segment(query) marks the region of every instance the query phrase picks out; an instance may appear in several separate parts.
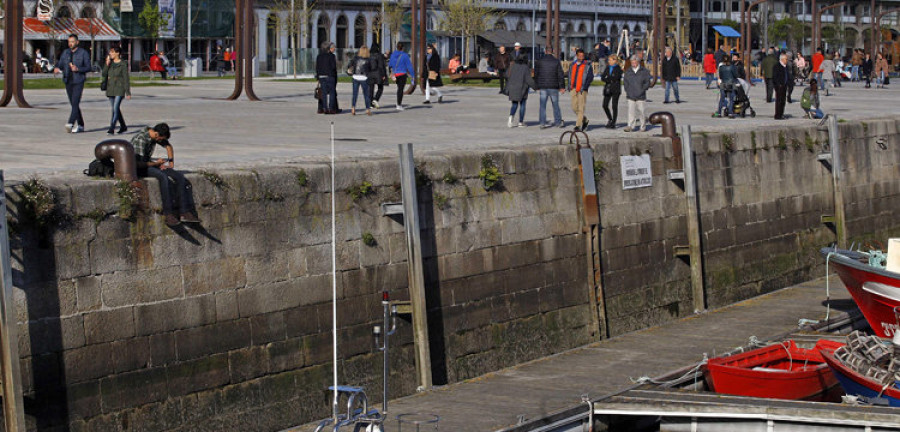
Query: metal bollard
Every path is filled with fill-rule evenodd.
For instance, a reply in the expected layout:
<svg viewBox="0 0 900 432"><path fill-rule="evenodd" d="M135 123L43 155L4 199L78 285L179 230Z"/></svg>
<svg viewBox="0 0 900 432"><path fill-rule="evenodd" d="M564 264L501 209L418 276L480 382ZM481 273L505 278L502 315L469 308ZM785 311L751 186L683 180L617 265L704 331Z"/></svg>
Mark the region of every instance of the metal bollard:
<svg viewBox="0 0 900 432"><path fill-rule="evenodd" d="M138 180L137 176L135 154L133 146L127 141L119 139L112 139L100 142L95 148L95 157L99 160L103 160L112 159L115 167L115 175L118 179L130 182L135 182Z"/></svg>
<svg viewBox="0 0 900 432"><path fill-rule="evenodd" d="M679 169L683 169L682 145L681 138L677 136L676 130L675 119L672 113L663 111L651 114L648 119L651 124L659 124L662 128L662 136L672 139L673 159L675 166Z"/></svg>

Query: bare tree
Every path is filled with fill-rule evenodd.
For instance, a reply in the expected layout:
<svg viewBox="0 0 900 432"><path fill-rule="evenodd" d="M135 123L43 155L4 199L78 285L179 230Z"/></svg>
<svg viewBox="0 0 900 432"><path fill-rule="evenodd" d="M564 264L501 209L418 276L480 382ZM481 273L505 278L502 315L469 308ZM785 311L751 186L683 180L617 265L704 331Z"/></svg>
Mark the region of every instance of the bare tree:
<svg viewBox="0 0 900 432"><path fill-rule="evenodd" d="M392 40L398 41L400 39L399 35L403 24L409 20L407 15L410 5L408 0L399 0L392 2L386 0L382 0L384 15L379 14L373 22L373 27L377 28L378 34L380 38L382 23L387 27L387 30L391 36ZM386 50L389 48L382 47Z"/></svg>
<svg viewBox="0 0 900 432"><path fill-rule="evenodd" d="M478 34L487 30L490 23L503 17L504 13L486 6L484 0L439 0L439 4L444 14L440 22L440 29L461 35L464 39L464 64L469 63L469 49L470 39Z"/></svg>
<svg viewBox="0 0 900 432"><path fill-rule="evenodd" d="M308 37L309 23L311 17L316 6L315 0L274 0L269 9L275 18L274 23L270 24L270 28L274 30L282 30L287 31L291 42L292 62L292 67L294 78L296 78L297 72L297 67L298 49L301 40L305 42Z"/></svg>

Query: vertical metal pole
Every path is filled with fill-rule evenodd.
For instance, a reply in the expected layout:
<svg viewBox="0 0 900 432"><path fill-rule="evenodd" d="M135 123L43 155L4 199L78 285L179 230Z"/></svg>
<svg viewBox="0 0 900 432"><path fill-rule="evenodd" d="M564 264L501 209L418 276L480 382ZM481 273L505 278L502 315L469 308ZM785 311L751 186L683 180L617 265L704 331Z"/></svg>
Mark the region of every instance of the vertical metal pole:
<svg viewBox="0 0 900 432"><path fill-rule="evenodd" d="M708 0L701 0L701 56L705 55L707 47L707 39L706 16L706 12L707 4Z"/></svg>
<svg viewBox="0 0 900 432"><path fill-rule="evenodd" d="M187 58L191 60L191 47L192 29L191 31L192 23L192 4L191 0L187 0L187 39L186 43L187 53ZM191 61L191 65L193 64ZM293 6L292 11L293 13Z"/></svg>
<svg viewBox="0 0 900 432"><path fill-rule="evenodd" d="M533 68L536 64L536 35L535 31L536 15L537 0L532 0L532 23L531 27L532 39L532 57L531 59Z"/></svg>
<svg viewBox="0 0 900 432"><path fill-rule="evenodd" d="M694 155L692 147L691 125L683 125L681 135L682 143L685 196L687 203L687 221L690 258L692 294L695 313L706 309L705 297L704 276L702 257L699 206L697 195L696 169L694 165Z"/></svg>
<svg viewBox="0 0 900 432"><path fill-rule="evenodd" d="M24 432L26 428L23 403L20 365L19 358L15 304L13 298L13 290L8 231L6 224L6 199L3 175L4 171L0 170L0 271L2 278L2 291L0 291L0 333L0 346L2 361L2 382L3 396L2 400L5 431L10 432Z"/></svg>
<svg viewBox="0 0 900 432"><path fill-rule="evenodd" d="M546 15L545 24L544 28L546 37L545 44L546 45L545 49L553 48L552 37L552 27L553 5L553 0L546 0ZM563 60L560 52L555 52L558 59Z"/></svg>
<svg viewBox="0 0 900 432"><path fill-rule="evenodd" d="M838 124L838 120L836 116L832 114L828 116L827 124L832 161L832 175L834 199L834 222L838 244L838 247L846 248L848 244L848 236L845 223L846 219L844 205L842 181L842 163L840 149L840 140Z"/></svg>
<svg viewBox="0 0 900 432"><path fill-rule="evenodd" d="M383 308L383 328L382 332L384 340L383 345L383 394L382 415L385 415L388 411L388 390L389 368L389 339L391 335L390 320L390 303L385 294L384 293L382 302Z"/></svg>
<svg viewBox="0 0 900 432"><path fill-rule="evenodd" d="M560 59L562 59L561 47L560 42L560 30L561 26L560 19L560 0L552 0L555 2L554 9L554 52L558 53Z"/></svg>
<svg viewBox="0 0 900 432"><path fill-rule="evenodd" d="M419 388L425 390L432 387L432 376L425 290L419 215L414 170L413 147L411 143L399 144L401 183L404 213L404 224L407 236L409 280L409 290L412 309L412 316L417 369Z"/></svg>

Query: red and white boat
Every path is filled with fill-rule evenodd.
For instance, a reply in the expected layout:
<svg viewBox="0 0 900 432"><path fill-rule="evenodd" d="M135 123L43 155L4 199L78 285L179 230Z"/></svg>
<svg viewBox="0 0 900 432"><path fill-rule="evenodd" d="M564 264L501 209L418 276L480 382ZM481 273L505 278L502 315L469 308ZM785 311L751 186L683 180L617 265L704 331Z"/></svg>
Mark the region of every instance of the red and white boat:
<svg viewBox="0 0 900 432"><path fill-rule="evenodd" d="M821 339L813 349L800 349L792 339L781 343L770 345L739 354L709 359L704 372L707 383L711 391L725 394L776 399L817 401L826 399L829 390L839 384L818 350L833 350L845 344Z"/></svg>
<svg viewBox="0 0 900 432"><path fill-rule="evenodd" d="M900 306L900 274L877 267L868 264L868 255L860 252L831 248L822 248L821 253L826 256L829 264L837 273L876 335L885 338L891 338L898 329L898 322L894 312L894 308Z"/></svg>

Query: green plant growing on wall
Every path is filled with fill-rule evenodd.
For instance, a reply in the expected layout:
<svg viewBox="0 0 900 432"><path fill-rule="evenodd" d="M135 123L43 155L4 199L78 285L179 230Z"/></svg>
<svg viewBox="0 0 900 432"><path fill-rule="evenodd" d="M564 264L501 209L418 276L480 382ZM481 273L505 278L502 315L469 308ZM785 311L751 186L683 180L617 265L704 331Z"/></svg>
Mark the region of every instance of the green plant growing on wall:
<svg viewBox="0 0 900 432"><path fill-rule="evenodd" d="M449 205L448 203L449 199L448 197L440 193L434 193L433 200L438 209L445 210Z"/></svg>
<svg viewBox="0 0 900 432"><path fill-rule="evenodd" d="M607 171L606 162L601 160L595 160L593 164L594 177L595 181L599 183L600 181L605 175Z"/></svg>
<svg viewBox="0 0 900 432"><path fill-rule="evenodd" d="M345 192L351 197L354 202L355 202L374 193L375 189L371 182L364 181L361 183L347 188Z"/></svg>
<svg viewBox="0 0 900 432"><path fill-rule="evenodd" d="M724 133L721 137L721 143L724 149L730 152L734 152L734 137L730 135Z"/></svg>
<svg viewBox="0 0 900 432"><path fill-rule="evenodd" d="M133 220L137 213L138 206L140 201L140 193L138 188L132 184L123 180L116 181L115 190L119 217L124 220Z"/></svg>
<svg viewBox="0 0 900 432"><path fill-rule="evenodd" d="M414 168L415 179L417 188L423 188L431 185L432 181L430 177L426 173L425 169L426 163L422 163Z"/></svg>
<svg viewBox="0 0 900 432"><path fill-rule="evenodd" d="M263 197L266 201L279 202L283 201L285 199L283 195L277 193L269 189L265 189L263 192Z"/></svg>
<svg viewBox="0 0 900 432"><path fill-rule="evenodd" d="M787 149L787 145L786 138L783 132L784 131L779 131L778 138L778 142L776 148L780 150L785 150Z"/></svg>
<svg viewBox="0 0 900 432"><path fill-rule="evenodd" d="M868 134L868 128L869 130L868 123L866 122L861 122L862 128L863 126L864 135L867 136Z"/></svg>
<svg viewBox="0 0 900 432"><path fill-rule="evenodd" d="M815 152L815 146L817 143L811 136L808 132L805 132L805 139L804 139L807 150L812 153Z"/></svg>
<svg viewBox="0 0 900 432"><path fill-rule="evenodd" d="M499 169L496 165L494 161L488 154L482 157L481 165L482 163L482 168L479 173L479 178L482 180L484 189L488 191L499 189L502 184L502 180L503 176Z"/></svg>
<svg viewBox="0 0 900 432"><path fill-rule="evenodd" d="M43 227L52 223L57 219L57 207L55 194L43 181L36 177L32 177L23 184L21 191L23 204L24 204L22 221L32 222L37 226Z"/></svg>
<svg viewBox="0 0 900 432"><path fill-rule="evenodd" d="M309 182L308 174L307 173L304 169L300 169L296 174L296 179L298 186L303 187L307 186Z"/></svg>
<svg viewBox="0 0 900 432"><path fill-rule="evenodd" d="M92 220L96 226L106 218L107 214L103 209L97 208L89 212L78 216L79 218Z"/></svg>
<svg viewBox="0 0 900 432"><path fill-rule="evenodd" d="M377 245L377 242L374 236L370 232L366 232L362 234L362 240L363 244L369 247L373 247Z"/></svg>
<svg viewBox="0 0 900 432"><path fill-rule="evenodd" d="M796 138L792 138L791 141L791 146L792 146L794 150L798 150L801 148L802 144L800 140Z"/></svg>
<svg viewBox="0 0 900 432"><path fill-rule="evenodd" d="M757 142L756 131L751 131L751 143L753 151L755 154L757 151L757 147L758 149Z"/></svg>
<svg viewBox="0 0 900 432"><path fill-rule="evenodd" d="M199 170L198 173L205 179L216 187L220 189L228 189L229 187L228 183L218 174L214 172L203 170Z"/></svg>
<svg viewBox="0 0 900 432"><path fill-rule="evenodd" d="M449 171L446 171L442 178L442 181L446 184L454 185L454 184L458 183L459 179L456 176L456 175Z"/></svg>

